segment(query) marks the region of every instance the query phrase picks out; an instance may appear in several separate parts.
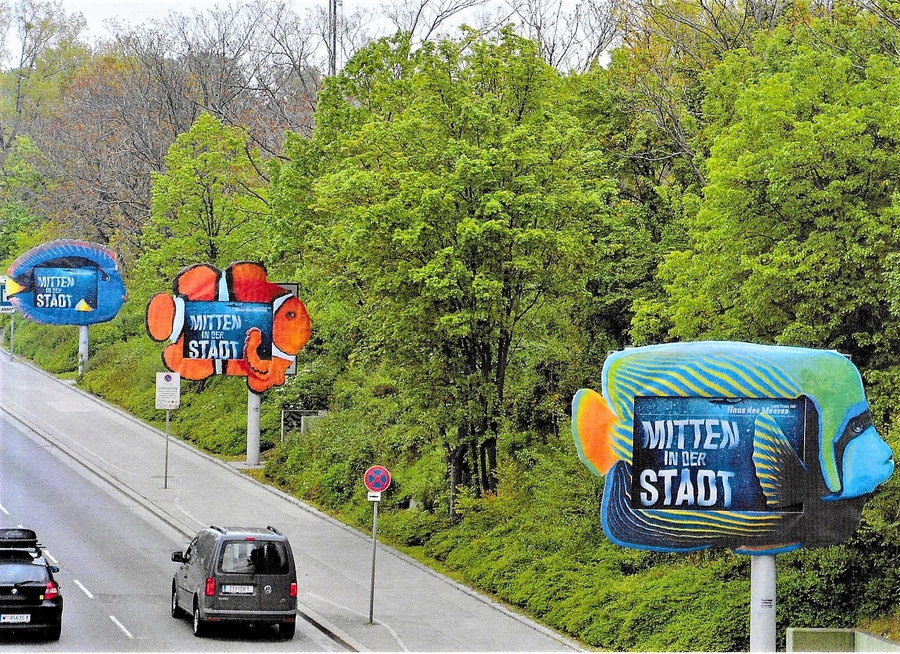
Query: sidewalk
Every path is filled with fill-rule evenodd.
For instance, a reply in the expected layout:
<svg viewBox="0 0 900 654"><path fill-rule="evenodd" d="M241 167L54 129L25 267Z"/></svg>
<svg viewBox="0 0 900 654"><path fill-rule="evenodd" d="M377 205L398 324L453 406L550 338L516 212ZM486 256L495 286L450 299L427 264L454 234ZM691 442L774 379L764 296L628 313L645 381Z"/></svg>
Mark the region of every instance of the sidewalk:
<svg viewBox="0 0 900 654"><path fill-rule="evenodd" d="M23 422L94 473L122 489L133 500L185 535L185 543L201 528L214 524L225 526L275 526L289 537L297 560L300 590L300 611L304 618L337 636L348 647L358 651L446 651L551 651L580 650L578 645L431 570L387 546L377 545L374 610L375 624L368 624L371 577L372 536L356 531L284 493L251 479L237 468L202 453L173 438L168 438L168 474L165 480L166 435L90 395L0 350L0 409Z"/></svg>

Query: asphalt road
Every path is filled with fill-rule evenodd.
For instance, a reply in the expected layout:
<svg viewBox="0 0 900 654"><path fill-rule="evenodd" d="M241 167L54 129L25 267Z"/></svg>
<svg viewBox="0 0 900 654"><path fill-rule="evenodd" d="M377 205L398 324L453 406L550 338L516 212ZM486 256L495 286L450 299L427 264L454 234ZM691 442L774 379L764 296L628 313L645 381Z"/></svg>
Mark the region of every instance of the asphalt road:
<svg viewBox="0 0 900 654"><path fill-rule="evenodd" d="M17 651L193 651L346 651L305 621L298 619L295 639L281 642L275 629L220 628L208 638L194 638L187 619L173 619L169 613L170 583L177 564L170 562L171 551L183 549L186 538L122 493L81 468L54 447L8 416L0 414L0 527L24 526L36 531L50 558L61 568L57 578L63 590L64 608L62 636L58 642L50 643L29 638L3 637L2 643L15 645Z"/></svg>

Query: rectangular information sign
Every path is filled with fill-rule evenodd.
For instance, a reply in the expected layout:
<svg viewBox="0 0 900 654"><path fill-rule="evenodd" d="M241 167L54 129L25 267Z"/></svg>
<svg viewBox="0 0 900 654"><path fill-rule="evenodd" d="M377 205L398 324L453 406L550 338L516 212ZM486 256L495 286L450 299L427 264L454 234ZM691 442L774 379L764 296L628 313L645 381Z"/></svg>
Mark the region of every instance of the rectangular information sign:
<svg viewBox="0 0 900 654"><path fill-rule="evenodd" d="M177 409L180 405L180 374L172 372L158 372L156 375L156 400L155 405L156 409Z"/></svg>
<svg viewBox="0 0 900 654"><path fill-rule="evenodd" d="M11 314L15 313L15 306L7 299L6 288L7 276L0 276L0 314Z"/></svg>
<svg viewBox="0 0 900 654"><path fill-rule="evenodd" d="M272 329L273 317L271 304L264 303L210 301L185 301L184 357L190 359L203 359L220 360L243 359L245 342L248 331L255 326L261 331L262 341L257 352L261 359L271 359Z"/></svg>
<svg viewBox="0 0 900 654"><path fill-rule="evenodd" d="M754 438L760 424L773 425L780 444L783 437L798 460L804 461L807 414L806 399L764 398L640 397L634 398L633 465L631 507L638 509L715 510L776 512L769 506L754 461ZM773 428L764 431L761 426L758 432L769 437ZM765 441L758 446L768 452ZM790 510L802 511L801 506Z"/></svg>
<svg viewBox="0 0 900 654"><path fill-rule="evenodd" d="M98 308L98 269L94 267L67 268L35 266L33 270L34 306L38 308L46 308L79 311L92 311Z"/></svg>

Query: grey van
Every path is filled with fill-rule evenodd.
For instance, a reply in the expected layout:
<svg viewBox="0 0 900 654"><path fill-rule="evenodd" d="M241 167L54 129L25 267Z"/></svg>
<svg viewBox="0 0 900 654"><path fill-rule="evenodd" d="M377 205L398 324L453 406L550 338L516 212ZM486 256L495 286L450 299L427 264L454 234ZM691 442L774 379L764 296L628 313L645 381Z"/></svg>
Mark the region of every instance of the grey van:
<svg viewBox="0 0 900 654"><path fill-rule="evenodd" d="M182 564L174 575L172 586L171 611L173 617L181 617L185 611L192 616L194 636L203 636L211 622L236 622L277 625L282 638L289 639L294 636L296 623L297 577L293 555L287 538L274 528L225 528L212 526L200 531L184 551L172 552L171 560Z"/></svg>

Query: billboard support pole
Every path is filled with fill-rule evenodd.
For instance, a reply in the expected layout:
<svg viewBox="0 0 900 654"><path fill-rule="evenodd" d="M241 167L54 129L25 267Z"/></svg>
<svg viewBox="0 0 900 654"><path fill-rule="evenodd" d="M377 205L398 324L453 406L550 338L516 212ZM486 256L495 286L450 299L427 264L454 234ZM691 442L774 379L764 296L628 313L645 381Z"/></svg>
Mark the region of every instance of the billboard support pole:
<svg viewBox="0 0 900 654"><path fill-rule="evenodd" d="M14 358L14 331L15 317L15 313L11 314L10 331L10 338L9 355L9 359L11 362Z"/></svg>
<svg viewBox="0 0 900 654"><path fill-rule="evenodd" d="M247 419L247 464L251 466L255 466L259 464L260 456L260 414L261 396L248 388L248 399L247 406L248 410Z"/></svg>
<svg viewBox="0 0 900 654"><path fill-rule="evenodd" d="M88 345L89 341L88 334L88 325L80 325L79 329L78 372L78 377L81 378L88 359Z"/></svg>
<svg viewBox="0 0 900 654"><path fill-rule="evenodd" d="M775 554L751 556L751 601L750 624L750 652L776 652L776 558Z"/></svg>

